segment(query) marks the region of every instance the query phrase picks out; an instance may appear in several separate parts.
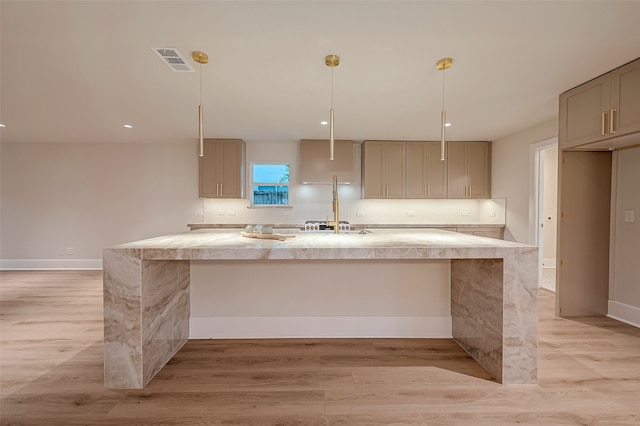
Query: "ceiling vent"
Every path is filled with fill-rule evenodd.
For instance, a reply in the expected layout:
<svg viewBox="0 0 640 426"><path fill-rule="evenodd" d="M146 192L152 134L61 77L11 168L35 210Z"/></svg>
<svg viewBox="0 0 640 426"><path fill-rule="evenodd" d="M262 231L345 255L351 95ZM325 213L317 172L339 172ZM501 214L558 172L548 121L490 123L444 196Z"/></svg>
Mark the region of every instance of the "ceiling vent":
<svg viewBox="0 0 640 426"><path fill-rule="evenodd" d="M156 53L169 68L175 72L195 72L194 68L189 64L176 48L162 48L152 47L151 49Z"/></svg>

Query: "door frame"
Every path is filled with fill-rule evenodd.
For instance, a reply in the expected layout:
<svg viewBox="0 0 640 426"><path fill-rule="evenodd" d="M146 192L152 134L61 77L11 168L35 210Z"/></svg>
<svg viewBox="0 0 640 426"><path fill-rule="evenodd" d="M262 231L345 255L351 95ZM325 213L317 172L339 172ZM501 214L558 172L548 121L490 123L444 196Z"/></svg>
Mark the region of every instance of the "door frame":
<svg viewBox="0 0 640 426"><path fill-rule="evenodd" d="M543 181L544 177L544 168L543 151L548 148L558 146L558 137L553 137L530 145L530 163L529 196L529 240L539 248L538 253L538 288L542 287L543 253L543 234L540 225L543 223L541 219L544 215L543 209L544 189Z"/></svg>

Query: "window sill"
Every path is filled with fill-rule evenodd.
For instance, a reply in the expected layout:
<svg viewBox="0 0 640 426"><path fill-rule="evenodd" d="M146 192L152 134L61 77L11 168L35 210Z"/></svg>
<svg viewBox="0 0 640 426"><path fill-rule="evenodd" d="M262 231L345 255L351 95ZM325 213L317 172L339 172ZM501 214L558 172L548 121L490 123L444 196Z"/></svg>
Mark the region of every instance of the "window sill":
<svg viewBox="0 0 640 426"><path fill-rule="evenodd" d="M248 208L247 209L291 209L294 207L290 205L251 205L246 207Z"/></svg>

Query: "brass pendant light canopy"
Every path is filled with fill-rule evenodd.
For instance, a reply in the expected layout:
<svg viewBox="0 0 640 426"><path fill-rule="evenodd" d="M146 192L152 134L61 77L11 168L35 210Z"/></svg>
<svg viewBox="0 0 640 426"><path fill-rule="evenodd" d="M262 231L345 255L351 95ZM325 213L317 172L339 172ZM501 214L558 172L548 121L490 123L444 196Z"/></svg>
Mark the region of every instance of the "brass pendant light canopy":
<svg viewBox="0 0 640 426"><path fill-rule="evenodd" d="M442 58L436 62L436 69L439 70L444 70L448 69L452 66L453 62L453 60L454 59L446 57L448 58Z"/></svg>
<svg viewBox="0 0 640 426"><path fill-rule="evenodd" d="M340 61L340 59L338 55L332 54L331 55L327 55L325 58L325 62L326 66L331 67L335 67L339 65Z"/></svg>
<svg viewBox="0 0 640 426"><path fill-rule="evenodd" d="M205 53L201 51L195 51L193 52L192 53L192 59L196 62L202 65L203 64L207 64L209 61L208 55Z"/></svg>

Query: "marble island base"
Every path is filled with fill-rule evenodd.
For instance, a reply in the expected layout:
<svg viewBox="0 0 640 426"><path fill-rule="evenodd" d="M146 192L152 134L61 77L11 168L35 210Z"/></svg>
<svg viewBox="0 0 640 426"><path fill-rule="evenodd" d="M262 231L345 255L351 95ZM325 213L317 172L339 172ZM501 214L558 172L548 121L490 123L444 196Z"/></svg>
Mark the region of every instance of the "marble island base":
<svg viewBox="0 0 640 426"><path fill-rule="evenodd" d="M337 262L350 259L377 261L446 259L450 262L451 298L451 332L454 339L501 383L535 383L537 379L537 248L509 242L438 230L420 230L376 231L368 235L299 234L288 241L243 239L236 231L200 230L182 234L172 235L115 246L104 250L105 382L107 388L143 388L189 338L190 304L190 262L200 260L213 261L244 261L268 265L275 260L284 260Z"/></svg>

